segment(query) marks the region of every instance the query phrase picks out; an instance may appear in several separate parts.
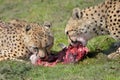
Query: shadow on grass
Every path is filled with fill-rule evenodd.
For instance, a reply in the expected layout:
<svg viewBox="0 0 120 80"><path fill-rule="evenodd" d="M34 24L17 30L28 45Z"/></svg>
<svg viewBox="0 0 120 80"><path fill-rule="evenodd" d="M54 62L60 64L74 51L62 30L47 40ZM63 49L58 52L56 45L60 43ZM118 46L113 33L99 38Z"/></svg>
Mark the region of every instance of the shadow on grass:
<svg viewBox="0 0 120 80"><path fill-rule="evenodd" d="M87 55L87 57L91 58L95 58L98 54L99 53L101 52L93 51L91 53L90 51Z"/></svg>
<svg viewBox="0 0 120 80"><path fill-rule="evenodd" d="M103 53L105 55L109 55L111 53L115 52L120 46L120 42L113 42L109 48L104 50L100 49L101 48L96 48L95 51L92 51L87 54L87 57L92 58L96 57L99 53Z"/></svg>
<svg viewBox="0 0 120 80"><path fill-rule="evenodd" d="M120 46L120 42L116 42L112 43L112 44L109 48L109 49L103 51L104 54L109 55L111 53L116 51Z"/></svg>

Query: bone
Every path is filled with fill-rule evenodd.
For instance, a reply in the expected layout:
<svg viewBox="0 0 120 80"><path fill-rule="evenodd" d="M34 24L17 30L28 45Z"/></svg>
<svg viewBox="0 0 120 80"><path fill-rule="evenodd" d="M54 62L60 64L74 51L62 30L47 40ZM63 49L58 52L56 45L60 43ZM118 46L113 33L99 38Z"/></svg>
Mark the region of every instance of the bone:
<svg viewBox="0 0 120 80"><path fill-rule="evenodd" d="M30 59L31 63L35 65L36 64L38 59L39 59L39 55L38 57L36 53L34 55L33 53L30 57Z"/></svg>

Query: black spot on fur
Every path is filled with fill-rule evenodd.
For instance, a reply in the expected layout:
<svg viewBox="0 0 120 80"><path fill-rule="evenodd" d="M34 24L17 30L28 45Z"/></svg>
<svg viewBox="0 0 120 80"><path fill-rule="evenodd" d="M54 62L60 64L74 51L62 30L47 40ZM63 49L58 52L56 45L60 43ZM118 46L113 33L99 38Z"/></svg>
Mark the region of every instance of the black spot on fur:
<svg viewBox="0 0 120 80"><path fill-rule="evenodd" d="M117 34L116 37L119 37Z"/></svg>
<svg viewBox="0 0 120 80"><path fill-rule="evenodd" d="M112 22L112 19L109 21Z"/></svg>
<svg viewBox="0 0 120 80"><path fill-rule="evenodd" d="M116 23L113 23L113 25L116 25Z"/></svg>
<svg viewBox="0 0 120 80"><path fill-rule="evenodd" d="M114 14L114 17L116 17L116 14Z"/></svg>
<svg viewBox="0 0 120 80"><path fill-rule="evenodd" d="M109 17L112 18L112 16Z"/></svg>
<svg viewBox="0 0 120 80"><path fill-rule="evenodd" d="M13 54L13 56L16 56L16 54Z"/></svg>
<svg viewBox="0 0 120 80"><path fill-rule="evenodd" d="M88 16L88 14L85 15Z"/></svg>
<svg viewBox="0 0 120 80"><path fill-rule="evenodd" d="M112 27L112 30L114 30L114 27Z"/></svg>
<svg viewBox="0 0 120 80"><path fill-rule="evenodd" d="M100 13L98 13L98 16L100 16Z"/></svg>
<svg viewBox="0 0 120 80"><path fill-rule="evenodd" d="M117 19L114 19L115 22Z"/></svg>
<svg viewBox="0 0 120 80"><path fill-rule="evenodd" d="M120 11L120 10L117 10L116 13L119 13Z"/></svg>
<svg viewBox="0 0 120 80"><path fill-rule="evenodd" d="M101 12L104 12L104 10L101 10Z"/></svg>
<svg viewBox="0 0 120 80"><path fill-rule="evenodd" d="M105 28L108 28L108 26L105 26Z"/></svg>
<svg viewBox="0 0 120 80"><path fill-rule="evenodd" d="M94 13L98 12L96 11L95 9Z"/></svg>
<svg viewBox="0 0 120 80"><path fill-rule="evenodd" d="M94 32L96 29L97 28L93 28Z"/></svg>
<svg viewBox="0 0 120 80"><path fill-rule="evenodd" d="M118 22L120 22L120 19L118 19Z"/></svg>
<svg viewBox="0 0 120 80"><path fill-rule="evenodd" d="M10 50L10 52L13 52L13 50Z"/></svg>

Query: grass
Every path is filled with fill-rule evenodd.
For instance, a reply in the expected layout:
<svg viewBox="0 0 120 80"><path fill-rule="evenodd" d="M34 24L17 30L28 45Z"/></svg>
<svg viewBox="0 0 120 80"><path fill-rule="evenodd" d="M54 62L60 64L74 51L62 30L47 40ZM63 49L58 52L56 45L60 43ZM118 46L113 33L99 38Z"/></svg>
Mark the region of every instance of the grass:
<svg viewBox="0 0 120 80"><path fill-rule="evenodd" d="M114 42L115 41L107 36L100 36L89 41L88 45L87 45L90 50L92 54L98 54L95 56L87 57L86 59L82 61L78 64L71 64L65 65L59 64L56 66L51 68L51 67L34 66L30 64L22 62L10 61L4 61L0 62L0 80L120 80L120 61L118 60L109 60L107 59L105 54L103 54L104 51L109 48L110 44ZM55 43L52 49L54 51L58 51L62 49L57 46L59 43L63 43L67 45L68 45L67 41L67 37L64 33L65 24L66 25L68 20L71 15L72 9L76 7L80 7L82 9L91 6L95 5L103 1L104 0L91 0L87 1L83 0L0 0L0 19L4 21L8 21L14 18L25 20L29 22L36 22L42 24L45 20L52 22L53 27L51 28L54 34L55 38Z"/></svg>

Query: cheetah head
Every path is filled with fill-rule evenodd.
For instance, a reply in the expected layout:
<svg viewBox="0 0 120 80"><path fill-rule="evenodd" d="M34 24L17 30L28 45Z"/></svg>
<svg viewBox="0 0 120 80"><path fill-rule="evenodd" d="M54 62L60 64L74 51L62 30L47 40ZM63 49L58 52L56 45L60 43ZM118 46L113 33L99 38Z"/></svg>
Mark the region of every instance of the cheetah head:
<svg viewBox="0 0 120 80"><path fill-rule="evenodd" d="M20 37L24 39L22 39L24 44L25 44L26 48L28 49L31 54L36 54L41 58L45 58L50 51L51 47L53 46L54 38L52 32L50 30L51 24L49 22L45 22L43 26L40 25L36 23L27 23L26 21L16 20L12 20L10 23L14 24L13 25L18 27L22 27L22 31L18 33L22 34L22 37Z"/></svg>
<svg viewBox="0 0 120 80"><path fill-rule="evenodd" d="M37 24L30 23L32 24L27 25L25 29L26 35L25 33L24 40L24 41L27 47L30 51L31 52L36 54L39 55L40 58L45 58L49 52L51 48L53 45L54 38L53 35L50 30L51 25L47 23L45 23L43 27L42 27Z"/></svg>
<svg viewBox="0 0 120 80"><path fill-rule="evenodd" d="M83 16L84 14L79 8L75 8L73 9L72 18L71 16L66 26L65 31L65 32L68 37L68 42L71 44L78 42L79 42L84 46L88 45L87 44L87 41L93 37L97 35L95 31L96 28L97 30L96 26L97 28L97 25L94 19L90 18L87 18Z"/></svg>

